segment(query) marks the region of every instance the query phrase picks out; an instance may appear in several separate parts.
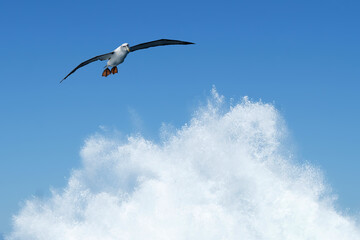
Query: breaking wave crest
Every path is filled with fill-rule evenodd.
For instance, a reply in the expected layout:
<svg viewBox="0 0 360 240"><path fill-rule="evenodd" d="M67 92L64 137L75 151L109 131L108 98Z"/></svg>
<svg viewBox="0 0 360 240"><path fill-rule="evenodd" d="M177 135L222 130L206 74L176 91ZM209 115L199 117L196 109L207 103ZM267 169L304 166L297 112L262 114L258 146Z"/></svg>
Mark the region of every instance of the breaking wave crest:
<svg viewBox="0 0 360 240"><path fill-rule="evenodd" d="M214 89L207 105L196 112L190 122L177 131L169 132L163 127L164 142L158 143L147 140L140 136L130 137L125 142L104 136L96 135L87 139L81 151L82 167L72 172L67 185L64 189L53 191L49 199L32 199L27 201L25 205L13 219L13 230L6 240L124 240L164 239L168 240L203 239L268 239L360 239L359 227L354 220L335 210L332 196L324 183L321 171L308 164L297 164L293 162L286 151L286 129L280 115L272 105L259 102L251 102L245 97L241 102L226 109L223 98Z"/></svg>

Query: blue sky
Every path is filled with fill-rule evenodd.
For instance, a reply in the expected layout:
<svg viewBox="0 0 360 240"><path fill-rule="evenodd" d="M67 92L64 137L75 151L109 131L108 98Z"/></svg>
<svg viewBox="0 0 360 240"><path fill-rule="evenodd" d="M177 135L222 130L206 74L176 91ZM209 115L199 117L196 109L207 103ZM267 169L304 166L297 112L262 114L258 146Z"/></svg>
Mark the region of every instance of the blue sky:
<svg viewBox="0 0 360 240"><path fill-rule="evenodd" d="M111 131L115 129L125 135L139 132L148 139L157 139L159 129L163 121L179 127L189 120L192 113L205 99L213 85L227 98L239 99L246 94L250 99L273 103L283 116L292 135L295 147L295 154L300 161L308 161L322 168L328 182L339 197L338 208L356 215L360 209L359 176L360 112L359 108L360 48L359 12L360 3L353 1L227 1L220 2L194 1L171 2L167 1L136 1L132 2L114 1L101 2L97 1L63 1L59 2L39 1L1 1L0 6L1 45L0 130L0 232L10 232L11 215L16 213L25 200L33 196L47 196L51 187L58 188L64 186L71 170L79 166L79 152L85 139L105 126ZM106 78L101 78L104 62L97 62L80 69L59 85L59 81L79 63L91 57L111 51L124 42L133 45L161 38L177 39L195 42L193 46L180 46L149 49L130 54L119 68L119 74Z"/></svg>

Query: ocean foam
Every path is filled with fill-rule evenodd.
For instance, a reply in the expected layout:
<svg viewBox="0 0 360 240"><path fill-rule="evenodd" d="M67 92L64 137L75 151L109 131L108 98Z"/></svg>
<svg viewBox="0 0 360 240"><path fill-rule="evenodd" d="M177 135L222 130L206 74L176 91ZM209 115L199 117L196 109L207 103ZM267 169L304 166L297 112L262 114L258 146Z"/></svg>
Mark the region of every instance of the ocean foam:
<svg viewBox="0 0 360 240"><path fill-rule="evenodd" d="M87 139L81 152L82 167L72 172L66 187L52 192L50 199L30 199L14 218L12 233L5 238L9 240L133 240L155 239L178 240L264 239L268 240L291 239L310 239L329 240L360 239L359 227L354 220L335 210L333 203L334 199L324 182L321 171L308 164L299 164L294 162L287 151L286 136L286 128L281 117L273 105L250 101L246 98L234 106L227 108L223 98L213 89L207 106L198 109L189 123L178 130L165 133L166 137L162 144L149 141L140 136L129 137L125 143L109 137L96 135Z"/></svg>

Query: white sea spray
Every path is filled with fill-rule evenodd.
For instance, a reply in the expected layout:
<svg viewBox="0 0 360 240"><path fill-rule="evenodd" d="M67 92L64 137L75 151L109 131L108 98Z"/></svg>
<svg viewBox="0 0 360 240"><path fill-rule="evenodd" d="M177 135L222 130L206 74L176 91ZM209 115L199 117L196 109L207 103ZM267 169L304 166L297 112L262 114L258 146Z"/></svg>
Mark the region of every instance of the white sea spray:
<svg viewBox="0 0 360 240"><path fill-rule="evenodd" d="M6 240L133 240L155 239L178 240L264 239L268 240L291 239L317 239L321 240L360 239L359 227L354 220L335 210L332 196L324 181L321 171L309 164L294 163L286 149L286 128L280 115L273 105L260 102L252 102L247 99L226 109L223 97L213 90L207 106L198 109L189 123L178 130L174 130L164 133L164 142L158 143L147 140L140 136L128 138L125 143L105 136L95 135L87 139L81 151L82 167L72 172L66 187L53 192L49 199L30 199L13 219L13 230Z"/></svg>

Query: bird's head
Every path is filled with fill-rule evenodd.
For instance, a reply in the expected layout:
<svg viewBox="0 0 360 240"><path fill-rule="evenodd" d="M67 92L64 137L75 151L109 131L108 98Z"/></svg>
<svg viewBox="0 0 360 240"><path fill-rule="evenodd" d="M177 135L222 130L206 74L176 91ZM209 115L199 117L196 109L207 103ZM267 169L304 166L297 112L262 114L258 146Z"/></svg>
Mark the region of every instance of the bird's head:
<svg viewBox="0 0 360 240"><path fill-rule="evenodd" d="M121 46L121 48L128 52L130 52L129 44L127 43L123 43Z"/></svg>

